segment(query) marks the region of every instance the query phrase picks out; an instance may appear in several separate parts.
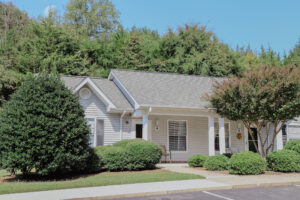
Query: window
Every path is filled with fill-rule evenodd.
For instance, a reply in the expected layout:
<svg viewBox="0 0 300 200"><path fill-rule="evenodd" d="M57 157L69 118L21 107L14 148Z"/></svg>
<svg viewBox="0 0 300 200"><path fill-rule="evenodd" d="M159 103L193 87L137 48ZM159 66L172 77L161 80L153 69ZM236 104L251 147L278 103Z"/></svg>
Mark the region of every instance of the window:
<svg viewBox="0 0 300 200"><path fill-rule="evenodd" d="M89 125L90 129L90 136L89 134L90 142L90 146L94 147L92 146L94 146L94 142L95 136L94 138L95 132L95 119L93 118L89 118L85 119L87 120L87 125Z"/></svg>
<svg viewBox="0 0 300 200"><path fill-rule="evenodd" d="M215 139L215 150L217 151L221 150L219 148L219 123L214 122L216 123L214 123ZM230 138L229 127L229 123L225 123L224 125L225 133L225 148L230 148Z"/></svg>
<svg viewBox="0 0 300 200"><path fill-rule="evenodd" d="M168 121L169 139L169 147L170 151L186 151L187 147L186 141L187 131L187 122L185 121Z"/></svg>

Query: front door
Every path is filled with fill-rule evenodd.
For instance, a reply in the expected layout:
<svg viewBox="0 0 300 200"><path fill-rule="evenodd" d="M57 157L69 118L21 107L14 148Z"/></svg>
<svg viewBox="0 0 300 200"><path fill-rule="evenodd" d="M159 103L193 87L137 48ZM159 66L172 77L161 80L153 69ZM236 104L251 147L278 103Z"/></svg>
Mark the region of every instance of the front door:
<svg viewBox="0 0 300 200"><path fill-rule="evenodd" d="M249 151L256 152L257 152L254 144L254 142L257 146L258 148L258 144L257 129L255 128L251 128L254 138L254 141L252 138L249 132L248 135L248 139L249 147Z"/></svg>
<svg viewBox="0 0 300 200"><path fill-rule="evenodd" d="M143 137L142 130L143 132L143 125L141 124L136 124L136 138L138 138L142 139Z"/></svg>

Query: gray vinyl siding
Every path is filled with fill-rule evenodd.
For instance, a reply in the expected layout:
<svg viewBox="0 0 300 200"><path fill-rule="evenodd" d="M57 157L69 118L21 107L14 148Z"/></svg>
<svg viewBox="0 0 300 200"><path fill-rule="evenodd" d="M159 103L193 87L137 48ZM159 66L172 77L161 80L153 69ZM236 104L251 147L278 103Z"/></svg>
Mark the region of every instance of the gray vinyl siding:
<svg viewBox="0 0 300 200"><path fill-rule="evenodd" d="M92 93L92 95L89 99L85 100L86 99L81 99L79 100L85 111L85 117L88 118L95 118L102 119L104 122L104 145L109 145L114 143L118 141L120 141L120 114L111 114L106 112L106 107L104 103L100 101L100 100L97 96ZM130 132L130 119L128 125L123 119L123 132L124 138L128 138L128 136ZM126 116L123 117L126 118Z"/></svg>
<svg viewBox="0 0 300 200"><path fill-rule="evenodd" d="M148 118L152 121L152 131L151 140L161 145L165 145L168 150L168 134L167 130L168 124L168 120L187 120L187 151L183 152L172 152L172 160L179 161L185 161L191 156L197 154L208 154L208 117L187 117L165 116L152 116ZM155 132L155 121L158 120L159 130Z"/></svg>

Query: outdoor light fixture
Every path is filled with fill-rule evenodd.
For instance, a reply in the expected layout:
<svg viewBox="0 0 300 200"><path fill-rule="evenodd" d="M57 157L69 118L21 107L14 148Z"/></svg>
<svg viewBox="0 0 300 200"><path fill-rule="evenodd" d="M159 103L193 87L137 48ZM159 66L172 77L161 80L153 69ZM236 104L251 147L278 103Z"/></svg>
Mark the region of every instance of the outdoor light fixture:
<svg viewBox="0 0 300 200"><path fill-rule="evenodd" d="M158 121L159 120L156 120L155 125L155 131L158 131L159 130Z"/></svg>

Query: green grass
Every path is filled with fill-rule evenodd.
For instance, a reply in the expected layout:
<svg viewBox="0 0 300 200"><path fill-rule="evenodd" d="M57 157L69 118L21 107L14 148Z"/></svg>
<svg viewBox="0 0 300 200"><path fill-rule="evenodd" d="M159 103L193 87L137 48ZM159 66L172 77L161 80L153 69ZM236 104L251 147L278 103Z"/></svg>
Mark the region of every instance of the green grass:
<svg viewBox="0 0 300 200"><path fill-rule="evenodd" d="M87 177L70 180L58 181L43 181L21 182L8 182L0 183L0 194L16 193L27 192L40 191L62 189L73 188L86 187L99 186L114 185L125 184L138 183L153 182L166 181L181 180L196 179L200 179L204 178L203 176L190 174L178 173L162 170L152 170L154 171L134 172L117 172L119 173L106 172L93 175ZM0 170L0 177L8 174L4 171Z"/></svg>

